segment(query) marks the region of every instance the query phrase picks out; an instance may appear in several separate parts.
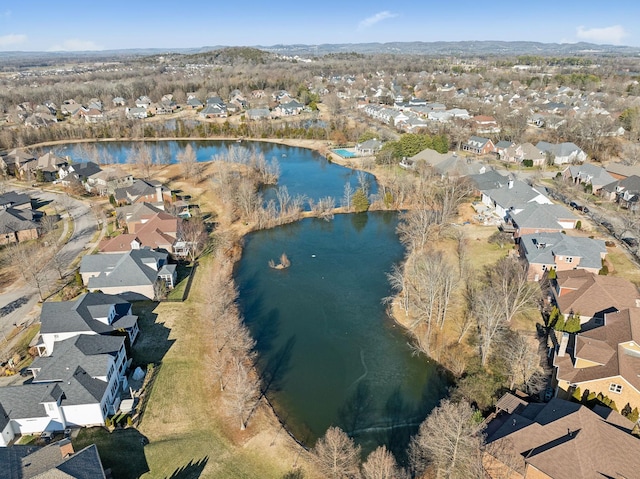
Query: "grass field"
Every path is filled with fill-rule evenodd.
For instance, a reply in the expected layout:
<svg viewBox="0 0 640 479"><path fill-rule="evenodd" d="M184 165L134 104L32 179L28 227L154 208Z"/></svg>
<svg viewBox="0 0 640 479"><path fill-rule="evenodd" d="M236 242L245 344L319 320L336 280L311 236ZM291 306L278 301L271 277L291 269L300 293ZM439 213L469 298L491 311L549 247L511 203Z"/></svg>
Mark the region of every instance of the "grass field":
<svg viewBox="0 0 640 479"><path fill-rule="evenodd" d="M146 478L280 478L288 472L296 461L304 462L304 454L298 459L299 449L286 433L278 433L278 425L267 409L259 408L250 421L247 430L241 432L221 416L219 408L219 392L212 386L207 365L207 353L212 333L207 319L200 314L197 299L198 279L203 277L204 265L199 268L189 300L183 303L164 303L142 302L135 305L134 311L139 317L141 333L133 348L134 364L161 363L139 427L108 432L103 428L83 429L74 441L76 450L91 443L96 442L105 467L112 469L113 476L121 479Z"/></svg>

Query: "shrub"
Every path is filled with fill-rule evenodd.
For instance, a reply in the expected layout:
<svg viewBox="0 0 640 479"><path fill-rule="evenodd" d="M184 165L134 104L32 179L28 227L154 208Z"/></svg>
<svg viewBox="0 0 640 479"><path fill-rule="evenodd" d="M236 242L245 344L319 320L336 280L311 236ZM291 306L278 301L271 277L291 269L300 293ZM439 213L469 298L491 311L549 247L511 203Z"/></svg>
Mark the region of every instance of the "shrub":
<svg viewBox="0 0 640 479"><path fill-rule="evenodd" d="M549 269L547 273L547 278L550 280L555 279L557 278L557 274L555 269Z"/></svg>
<svg viewBox="0 0 640 479"><path fill-rule="evenodd" d="M581 230L582 226L581 220L578 220L575 227L577 230Z"/></svg>
<svg viewBox="0 0 640 479"><path fill-rule="evenodd" d="M524 167L533 167L533 160L531 159L524 159L522 162Z"/></svg>
<svg viewBox="0 0 640 479"><path fill-rule="evenodd" d="M572 399L577 402L581 402L582 400L582 395L580 387L578 387L580 386L576 387L571 396Z"/></svg>

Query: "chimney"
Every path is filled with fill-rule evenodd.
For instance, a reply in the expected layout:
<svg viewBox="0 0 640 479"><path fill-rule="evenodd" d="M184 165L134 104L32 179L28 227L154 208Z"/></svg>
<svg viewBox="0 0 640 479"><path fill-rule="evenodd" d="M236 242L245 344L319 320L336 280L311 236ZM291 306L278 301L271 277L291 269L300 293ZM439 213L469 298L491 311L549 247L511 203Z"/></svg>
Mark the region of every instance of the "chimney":
<svg viewBox="0 0 640 479"><path fill-rule="evenodd" d="M566 350L568 345L569 337L569 333L563 331L559 346L558 353L558 357L564 357L566 353Z"/></svg>
<svg viewBox="0 0 640 479"><path fill-rule="evenodd" d="M74 449L72 444L70 440L66 438L58 442L58 444L62 458L66 458L74 454Z"/></svg>
<svg viewBox="0 0 640 479"><path fill-rule="evenodd" d="M508 189L512 189L514 183L512 179L509 179L508 184Z"/></svg>
<svg viewBox="0 0 640 479"><path fill-rule="evenodd" d="M161 192L162 188L161 185L157 185L159 186L156 186L156 200L158 203L162 203L163 202L162 191Z"/></svg>

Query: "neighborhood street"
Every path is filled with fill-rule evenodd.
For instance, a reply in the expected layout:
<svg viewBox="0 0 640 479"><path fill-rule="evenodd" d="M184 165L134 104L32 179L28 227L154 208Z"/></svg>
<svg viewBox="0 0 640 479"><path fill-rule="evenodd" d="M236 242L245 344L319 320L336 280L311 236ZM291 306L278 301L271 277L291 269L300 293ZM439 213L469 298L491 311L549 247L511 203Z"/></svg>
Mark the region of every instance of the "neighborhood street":
<svg viewBox="0 0 640 479"><path fill-rule="evenodd" d="M88 205L65 194L31 189L21 189L16 191L28 194L42 202L52 202L64 218L67 214L74 220L71 222L64 220L65 227L60 233L63 239L66 235L69 227L74 229L70 238L57 253L60 263L66 265L67 273L71 272L70 267L74 260L87 248L97 229L98 223L96 216ZM37 319L40 309L38 305L39 298L38 289L27 284L21 278L0 296L0 340L4 340L16 326L29 325ZM47 269L43 295L47 296L55 291L59 280L58 273L54 267Z"/></svg>

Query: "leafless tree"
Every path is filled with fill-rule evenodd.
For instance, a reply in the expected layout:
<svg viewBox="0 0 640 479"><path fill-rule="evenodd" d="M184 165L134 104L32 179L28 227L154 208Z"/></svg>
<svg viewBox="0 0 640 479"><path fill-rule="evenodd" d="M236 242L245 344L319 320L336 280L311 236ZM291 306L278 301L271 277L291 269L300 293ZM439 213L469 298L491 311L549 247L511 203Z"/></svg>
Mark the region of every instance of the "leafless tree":
<svg viewBox="0 0 640 479"><path fill-rule="evenodd" d="M473 299L473 313L476 319L478 327L478 343L482 365L486 366L494 345L502 336L508 325L502 310L503 306L503 302L498 291L489 286L485 286L476 290Z"/></svg>
<svg viewBox="0 0 640 479"><path fill-rule="evenodd" d="M188 244L188 258L192 263L201 254L206 246L207 240L207 233L206 226L202 217L198 215L195 215L190 218L180 221L180 238Z"/></svg>
<svg viewBox="0 0 640 479"><path fill-rule="evenodd" d="M531 339L517 332L511 332L505 342L504 354L503 358L507 369L507 374L509 381L509 387L512 391L515 387L523 388L527 394L533 394L538 392L543 389L546 383L546 379L540 366L541 358L537 341Z"/></svg>
<svg viewBox="0 0 640 479"><path fill-rule="evenodd" d="M250 415L256 406L259 396L259 385L251 370L245 363L244 359L234 356L230 368L230 374L227 386L224 390L223 400L225 404L225 410L229 416L240 422L240 430L246 429Z"/></svg>
<svg viewBox="0 0 640 479"><path fill-rule="evenodd" d="M429 241L435 237L438 233L439 226L437 222L438 215L431 209L418 208L404 212L400 214L400 220L397 227L397 232L401 242L407 246L411 251L415 251L423 249Z"/></svg>
<svg viewBox="0 0 640 479"><path fill-rule="evenodd" d="M185 179L194 177L197 160L196 152L195 151L190 143L188 143L184 150L177 154L177 161L182 167L183 176Z"/></svg>
<svg viewBox="0 0 640 479"><path fill-rule="evenodd" d="M312 451L314 461L322 474L331 479L344 479L357 478L359 472L360 454L361 446L356 446L353 440L343 431L338 427L330 427L326 432L316 443Z"/></svg>
<svg viewBox="0 0 640 479"><path fill-rule="evenodd" d="M537 304L541 294L539 287L535 284L527 281L527 271L517 259L510 257L506 257L501 259L493 266L487 270L488 282L496 292L502 303L501 311L505 321L509 324L514 316L519 313L535 307Z"/></svg>
<svg viewBox="0 0 640 479"><path fill-rule="evenodd" d="M362 466L362 473L363 479L403 479L408 478L406 474L398 465L392 453L383 445L371 452Z"/></svg>
<svg viewBox="0 0 640 479"><path fill-rule="evenodd" d="M149 178L153 164L153 158L150 150L148 146L143 142L139 142L136 146L134 150L133 155L134 162L138 168L141 172L144 178Z"/></svg>
<svg viewBox="0 0 640 479"><path fill-rule="evenodd" d="M351 211L352 205L352 201L353 195L355 191L352 186L350 182L346 182L344 187L344 191L342 201L342 205L347 211Z"/></svg>
<svg viewBox="0 0 640 479"><path fill-rule="evenodd" d="M325 197L320 199L314 204L311 198L309 201L310 207L312 211L317 217L325 220L326 222L334 218L335 201L333 197Z"/></svg>
<svg viewBox="0 0 640 479"><path fill-rule="evenodd" d="M455 402L445 399L431 413L421 425L417 434L412 439L409 446L409 456L412 469L417 474L422 474L429 468L433 469L435 477L441 477L449 479L466 479L483 478L480 458L482 441L481 428L475 420L475 410L465 401Z"/></svg>
<svg viewBox="0 0 640 479"><path fill-rule="evenodd" d="M38 290L40 300L44 300L44 295L48 286L47 275L48 264L47 249L23 243L16 243L13 247L13 253L12 258L22 277L27 284Z"/></svg>

